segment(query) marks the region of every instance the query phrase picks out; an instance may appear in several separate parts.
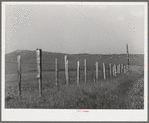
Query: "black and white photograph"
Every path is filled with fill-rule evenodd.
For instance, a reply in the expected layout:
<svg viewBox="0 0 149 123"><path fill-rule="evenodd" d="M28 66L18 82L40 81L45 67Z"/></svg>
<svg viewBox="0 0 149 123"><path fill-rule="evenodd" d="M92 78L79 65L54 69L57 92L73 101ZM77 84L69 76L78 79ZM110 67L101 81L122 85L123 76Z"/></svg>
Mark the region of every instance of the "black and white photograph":
<svg viewBox="0 0 149 123"><path fill-rule="evenodd" d="M125 121L125 119L131 121L147 121L147 102L148 98L147 89L148 85L147 80L147 33L147 2L2 2L2 89L2 119L6 121L12 120L25 121L43 121L99 121L116 121L116 117L118 121Z"/></svg>

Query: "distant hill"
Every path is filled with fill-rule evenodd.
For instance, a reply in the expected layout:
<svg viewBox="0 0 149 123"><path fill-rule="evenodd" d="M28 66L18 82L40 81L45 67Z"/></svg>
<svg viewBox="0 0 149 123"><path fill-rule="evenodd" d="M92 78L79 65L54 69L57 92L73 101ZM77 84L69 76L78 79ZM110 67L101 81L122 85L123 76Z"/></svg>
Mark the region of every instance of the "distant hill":
<svg viewBox="0 0 149 123"><path fill-rule="evenodd" d="M66 54L60 53L44 52L43 50L42 55L42 63L43 63L42 67L43 71L46 70L54 70L55 66L55 60L57 57L58 61L58 68L60 69L64 69L64 56L67 55L69 62L69 69L76 69L77 61L80 61L80 68L83 69L84 65L84 59L87 59L87 68L90 69L95 63L97 60L99 63L99 68L101 68L103 61L106 65L107 66L110 62L113 64L127 64L127 54L109 54L105 55L99 54ZM11 73L17 73L17 56L20 55L21 55L22 68L22 72L36 71L36 51L20 50L18 50L11 53L5 55L5 70L6 74ZM132 65L143 66L144 64L144 55L140 54L130 54L130 64Z"/></svg>

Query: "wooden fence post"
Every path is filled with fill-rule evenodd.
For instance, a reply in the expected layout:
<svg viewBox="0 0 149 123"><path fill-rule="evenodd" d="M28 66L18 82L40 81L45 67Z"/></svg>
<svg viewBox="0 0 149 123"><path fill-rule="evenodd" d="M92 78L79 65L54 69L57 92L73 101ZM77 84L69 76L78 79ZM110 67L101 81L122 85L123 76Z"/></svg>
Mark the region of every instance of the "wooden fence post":
<svg viewBox="0 0 149 123"><path fill-rule="evenodd" d="M57 87L57 59L55 59L55 83Z"/></svg>
<svg viewBox="0 0 149 123"><path fill-rule="evenodd" d="M112 67L111 69L111 62L109 65L110 76L112 76L112 70L111 72Z"/></svg>
<svg viewBox="0 0 149 123"><path fill-rule="evenodd" d="M98 81L98 62L96 62L96 81Z"/></svg>
<svg viewBox="0 0 149 123"><path fill-rule="evenodd" d="M119 73L121 73L121 64L119 64Z"/></svg>
<svg viewBox="0 0 149 123"><path fill-rule="evenodd" d="M65 72L66 82L66 86L68 86L69 81L68 68L68 62L67 55L65 55L65 60L64 58L65 62Z"/></svg>
<svg viewBox="0 0 149 123"><path fill-rule="evenodd" d="M92 80L95 81L94 74L94 65L91 66L91 70L92 74L91 72L92 78Z"/></svg>
<svg viewBox="0 0 149 123"><path fill-rule="evenodd" d="M125 65L125 73L127 73L127 65Z"/></svg>
<svg viewBox="0 0 149 123"><path fill-rule="evenodd" d="M19 55L18 57L17 55L18 66L18 70L19 82L19 96L21 96L21 55Z"/></svg>
<svg viewBox="0 0 149 123"><path fill-rule="evenodd" d="M116 76L116 65L114 63L113 68L113 76Z"/></svg>
<svg viewBox="0 0 149 123"><path fill-rule="evenodd" d="M116 72L118 75L119 70L118 72L119 68L118 70L119 66L118 64L116 67Z"/></svg>
<svg viewBox="0 0 149 123"><path fill-rule="evenodd" d="M120 74L120 64L118 64L117 67L117 73Z"/></svg>
<svg viewBox="0 0 149 123"><path fill-rule="evenodd" d="M113 74L114 77L115 75L115 66L114 64L112 68Z"/></svg>
<svg viewBox="0 0 149 123"><path fill-rule="evenodd" d="M39 85L39 96L43 95L42 94L42 50L41 49L37 49L36 51L37 59L37 73L38 71L37 77Z"/></svg>
<svg viewBox="0 0 149 123"><path fill-rule="evenodd" d="M114 65L114 77L115 75L115 63Z"/></svg>
<svg viewBox="0 0 149 123"><path fill-rule="evenodd" d="M57 66L58 62L57 64L57 59L55 59L55 83L58 88L58 70Z"/></svg>
<svg viewBox="0 0 149 123"><path fill-rule="evenodd" d="M127 65L125 65L126 73L129 72L129 66Z"/></svg>
<svg viewBox="0 0 149 123"><path fill-rule="evenodd" d="M117 74L117 65L115 65L115 77Z"/></svg>
<svg viewBox="0 0 149 123"><path fill-rule="evenodd" d="M121 64L119 64L119 75L121 72Z"/></svg>
<svg viewBox="0 0 149 123"><path fill-rule="evenodd" d="M116 65L116 72L118 75L118 65Z"/></svg>
<svg viewBox="0 0 149 123"><path fill-rule="evenodd" d="M124 72L123 71L123 64L120 64L120 73Z"/></svg>
<svg viewBox="0 0 149 123"><path fill-rule="evenodd" d="M85 76L85 84L86 82L86 59L84 59L84 68L85 72L84 70L85 74L84 72Z"/></svg>
<svg viewBox="0 0 149 123"><path fill-rule="evenodd" d="M66 68L67 64L66 66L67 55L65 55L64 59L65 71L66 83L67 85L67 76L66 78L67 72Z"/></svg>
<svg viewBox="0 0 149 123"><path fill-rule="evenodd" d="M66 61L66 71L67 69L66 73L66 77L67 81L66 79L67 82L67 86L69 82L69 76L68 63L68 58Z"/></svg>
<svg viewBox="0 0 149 123"><path fill-rule="evenodd" d="M126 45L127 53L127 59L128 71L129 73L129 63L130 65L129 60L129 53L128 44Z"/></svg>
<svg viewBox="0 0 149 123"><path fill-rule="evenodd" d="M122 73L122 64L120 64L120 73Z"/></svg>
<svg viewBox="0 0 149 123"><path fill-rule="evenodd" d="M79 87L79 60L77 63L77 84Z"/></svg>
<svg viewBox="0 0 149 123"><path fill-rule="evenodd" d="M124 72L124 65L122 63L122 67L121 65L122 68L121 71Z"/></svg>
<svg viewBox="0 0 149 123"><path fill-rule="evenodd" d="M105 68L105 64L103 62L103 71L104 81L106 78Z"/></svg>

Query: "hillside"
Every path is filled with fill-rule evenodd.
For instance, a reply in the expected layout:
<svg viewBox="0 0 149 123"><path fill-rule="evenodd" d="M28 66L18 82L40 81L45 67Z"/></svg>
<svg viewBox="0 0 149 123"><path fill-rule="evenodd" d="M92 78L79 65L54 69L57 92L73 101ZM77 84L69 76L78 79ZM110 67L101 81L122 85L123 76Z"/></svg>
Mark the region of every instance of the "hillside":
<svg viewBox="0 0 149 123"><path fill-rule="evenodd" d="M42 55L42 60L43 66L42 64L43 70L54 70L55 64L55 60L57 57L58 61L58 68L60 69L64 69L64 55L66 55L68 56L69 64L69 69L76 69L76 65L78 60L80 61L80 66L82 70L84 66L83 64L85 58L86 60L87 58L87 69L91 69L92 65L94 65L97 60L99 63L99 67L100 69L103 62L106 63L106 67L110 62L113 64L127 64L127 54L109 54L105 55L99 54L66 54L60 53L44 52L43 50ZM6 74L11 73L17 73L17 56L20 55L21 55L22 68L22 72L36 71L36 51L20 50L18 50L11 53L5 55L5 61L6 65L5 66ZM130 54L130 64L132 65L143 66L144 64L144 55L140 54Z"/></svg>

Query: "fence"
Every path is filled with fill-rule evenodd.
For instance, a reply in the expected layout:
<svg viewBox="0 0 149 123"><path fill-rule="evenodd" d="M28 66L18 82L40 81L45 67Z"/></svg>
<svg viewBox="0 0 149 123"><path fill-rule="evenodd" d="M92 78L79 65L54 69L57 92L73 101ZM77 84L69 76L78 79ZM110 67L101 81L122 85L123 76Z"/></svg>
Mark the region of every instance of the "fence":
<svg viewBox="0 0 149 123"><path fill-rule="evenodd" d="M21 61L21 57L20 54L17 58L17 62L6 62L6 66L8 64L10 65L15 64L15 67L17 67L18 73L19 74L6 74L6 78L5 76L6 81L6 85L11 82L10 87L15 81L18 86L18 92L21 97L21 92L24 87L25 89L25 85L29 85L31 87L33 86L39 90L39 96L43 95L42 94L42 90L44 86L47 86L47 84L50 84L49 88L50 87L56 86L59 91L60 86L65 85L67 86L72 83L78 85L79 87L80 83L82 83L86 84L88 82L97 82L103 79L104 80L105 80L111 77L115 77L120 74L122 73L126 73L128 70L128 65L121 64L115 65L117 64L106 64L104 63L101 65L100 66L98 61L96 61L92 68L87 68L87 61L88 60L84 59L84 68L80 68L80 63L81 62L77 61L75 69L69 69L69 61L67 57L67 55L65 55L64 60L64 69L59 69L59 61L57 57L55 60L55 69L46 69L50 63L42 63L42 51L39 49L37 49L36 54L36 63L23 63L25 62ZM22 68L24 68L21 66L27 67L25 68L30 68L30 72L24 72Z"/></svg>

